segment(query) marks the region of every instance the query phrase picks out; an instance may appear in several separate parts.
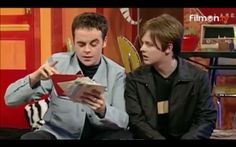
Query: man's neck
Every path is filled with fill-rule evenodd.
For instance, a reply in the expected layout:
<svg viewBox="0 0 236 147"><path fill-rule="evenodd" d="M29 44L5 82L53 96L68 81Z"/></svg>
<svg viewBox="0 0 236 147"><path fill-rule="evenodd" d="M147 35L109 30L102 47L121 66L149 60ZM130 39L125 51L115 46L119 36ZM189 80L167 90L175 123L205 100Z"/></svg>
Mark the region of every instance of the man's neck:
<svg viewBox="0 0 236 147"><path fill-rule="evenodd" d="M159 74L160 74L165 78L169 77L175 70L177 68L177 64L178 64L176 59L174 58L170 59L172 60L167 60L159 64L159 63L156 65L154 65L155 70L159 72Z"/></svg>
<svg viewBox="0 0 236 147"><path fill-rule="evenodd" d="M101 59L100 61L97 65L87 66L83 64L83 63L79 61L79 58L78 60L79 64L84 76L87 76L92 79L92 78L95 74L98 68L101 63Z"/></svg>

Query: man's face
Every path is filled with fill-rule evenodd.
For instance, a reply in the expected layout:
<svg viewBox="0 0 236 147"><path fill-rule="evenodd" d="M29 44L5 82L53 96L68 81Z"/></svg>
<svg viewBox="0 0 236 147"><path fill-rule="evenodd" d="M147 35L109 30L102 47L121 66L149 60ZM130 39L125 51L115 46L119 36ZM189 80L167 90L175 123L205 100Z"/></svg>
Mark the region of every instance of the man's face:
<svg viewBox="0 0 236 147"><path fill-rule="evenodd" d="M90 29L84 28L80 28L75 30L74 43L75 51L77 56L82 63L87 66L97 65L99 62L102 54L102 50L106 45L106 37L104 41L102 38L102 32L98 30L95 28Z"/></svg>
<svg viewBox="0 0 236 147"><path fill-rule="evenodd" d="M141 51L143 58L144 65L145 64L153 64L157 63L161 61L164 56L165 58L165 54L162 50L161 44L159 40L156 40L156 43L158 47L156 47L156 46L152 40L150 36L150 31L147 31L143 36L141 40L142 44L140 51Z"/></svg>

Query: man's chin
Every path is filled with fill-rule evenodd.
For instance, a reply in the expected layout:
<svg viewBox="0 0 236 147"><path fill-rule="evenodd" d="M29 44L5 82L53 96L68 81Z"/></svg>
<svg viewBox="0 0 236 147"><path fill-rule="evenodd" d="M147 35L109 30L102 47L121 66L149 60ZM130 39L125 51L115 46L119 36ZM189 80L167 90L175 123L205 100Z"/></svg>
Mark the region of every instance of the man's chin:
<svg viewBox="0 0 236 147"><path fill-rule="evenodd" d="M143 61L144 64L146 65L150 65L151 63L147 61Z"/></svg>
<svg viewBox="0 0 236 147"><path fill-rule="evenodd" d="M90 61L83 61L82 63L86 66L93 66L95 64Z"/></svg>

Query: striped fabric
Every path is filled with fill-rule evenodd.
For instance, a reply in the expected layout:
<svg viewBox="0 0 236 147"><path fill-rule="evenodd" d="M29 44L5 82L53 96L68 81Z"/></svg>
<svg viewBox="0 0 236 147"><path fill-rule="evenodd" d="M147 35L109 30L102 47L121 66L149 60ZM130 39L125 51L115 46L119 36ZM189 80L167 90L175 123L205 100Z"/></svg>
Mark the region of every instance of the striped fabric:
<svg viewBox="0 0 236 147"><path fill-rule="evenodd" d="M26 114L27 120L31 128L31 129L36 130L40 128L45 122L43 119L43 117L47 110L49 105L50 99L48 98L44 99L42 99L31 104L27 104L24 109Z"/></svg>

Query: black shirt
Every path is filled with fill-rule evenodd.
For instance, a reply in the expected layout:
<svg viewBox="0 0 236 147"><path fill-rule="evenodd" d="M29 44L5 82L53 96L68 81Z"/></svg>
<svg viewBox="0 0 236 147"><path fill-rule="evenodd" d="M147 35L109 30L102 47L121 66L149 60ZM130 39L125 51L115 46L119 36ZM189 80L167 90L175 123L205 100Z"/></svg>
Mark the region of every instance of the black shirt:
<svg viewBox="0 0 236 147"><path fill-rule="evenodd" d="M101 59L99 63L99 64L91 66L87 66L83 64L83 63L78 60L79 64L84 76L89 77L91 79L92 79L96 72L101 62ZM85 139L90 139L93 134L94 127L93 127L89 121L88 117L86 114L85 122L83 130L81 137L82 141L83 139L87 140Z"/></svg>
<svg viewBox="0 0 236 147"><path fill-rule="evenodd" d="M86 76L90 78L91 79L92 79L96 72L101 62L101 59L100 61L97 65L89 66L84 65L83 63L78 60L79 64L84 76Z"/></svg>
<svg viewBox="0 0 236 147"><path fill-rule="evenodd" d="M155 86L156 88L156 96L155 101L157 106L157 102L166 101L170 102L169 101L171 95L172 85L175 78L177 74L177 67L175 70L169 77L165 78L157 71L156 71L153 66L152 68L154 79ZM163 114L159 114L157 113L157 123L158 129L161 134L168 139L172 137L169 134L169 125L168 112ZM168 108L170 107L169 105ZM157 112L157 110L155 111Z"/></svg>

